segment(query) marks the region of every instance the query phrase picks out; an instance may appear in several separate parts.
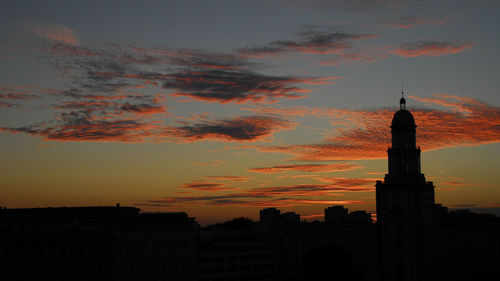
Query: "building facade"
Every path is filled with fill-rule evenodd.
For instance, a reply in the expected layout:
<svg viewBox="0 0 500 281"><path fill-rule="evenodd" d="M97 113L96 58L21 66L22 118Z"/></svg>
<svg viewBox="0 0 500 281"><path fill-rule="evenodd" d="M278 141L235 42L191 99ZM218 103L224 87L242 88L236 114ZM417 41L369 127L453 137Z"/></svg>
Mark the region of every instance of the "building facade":
<svg viewBox="0 0 500 281"><path fill-rule="evenodd" d="M425 175L421 173L420 148L416 146L416 126L413 116L406 108L406 102L403 96L400 100L400 110L395 113L391 125L392 145L388 150L388 172L385 176L384 181L376 181L376 198L377 220L379 234L380 272L380 279L385 281L396 280L431 280L435 276L434 267L434 186L432 182L426 182Z"/></svg>

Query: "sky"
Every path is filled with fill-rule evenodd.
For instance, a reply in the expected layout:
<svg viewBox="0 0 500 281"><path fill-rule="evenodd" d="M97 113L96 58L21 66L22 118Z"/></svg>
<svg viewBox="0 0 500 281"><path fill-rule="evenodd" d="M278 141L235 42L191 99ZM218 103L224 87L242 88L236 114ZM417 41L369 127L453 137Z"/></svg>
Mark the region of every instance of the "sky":
<svg viewBox="0 0 500 281"><path fill-rule="evenodd" d="M323 209L335 205L375 213L375 180L382 180L387 170L387 149L390 144L390 123L403 89L407 104L417 123L417 144L422 150L422 173L436 185L436 201L452 209L463 208L500 214L500 103L499 54L500 0L402 0L188 1L1 1L0 18L0 206L15 208L116 205L139 207L146 212L185 211L203 224L239 217L258 219L259 210L268 206L296 212L306 219L322 219Z"/></svg>

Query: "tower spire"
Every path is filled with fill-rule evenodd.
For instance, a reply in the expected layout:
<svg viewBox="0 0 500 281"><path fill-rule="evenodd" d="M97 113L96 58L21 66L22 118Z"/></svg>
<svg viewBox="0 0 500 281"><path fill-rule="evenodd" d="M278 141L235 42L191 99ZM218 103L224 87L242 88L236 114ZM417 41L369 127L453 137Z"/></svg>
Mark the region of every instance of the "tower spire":
<svg viewBox="0 0 500 281"><path fill-rule="evenodd" d="M402 89L401 93L400 106L400 110L406 110L406 101L404 97L404 89Z"/></svg>

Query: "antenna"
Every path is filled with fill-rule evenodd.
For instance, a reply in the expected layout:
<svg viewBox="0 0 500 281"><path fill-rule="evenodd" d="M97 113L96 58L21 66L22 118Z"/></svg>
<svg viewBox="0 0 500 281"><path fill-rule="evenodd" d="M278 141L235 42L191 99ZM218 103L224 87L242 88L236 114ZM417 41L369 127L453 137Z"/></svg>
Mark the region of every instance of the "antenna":
<svg viewBox="0 0 500 281"><path fill-rule="evenodd" d="M401 80L401 87L402 89L401 94L402 96L400 100L400 110L406 110L406 101L404 97L404 87L403 80Z"/></svg>

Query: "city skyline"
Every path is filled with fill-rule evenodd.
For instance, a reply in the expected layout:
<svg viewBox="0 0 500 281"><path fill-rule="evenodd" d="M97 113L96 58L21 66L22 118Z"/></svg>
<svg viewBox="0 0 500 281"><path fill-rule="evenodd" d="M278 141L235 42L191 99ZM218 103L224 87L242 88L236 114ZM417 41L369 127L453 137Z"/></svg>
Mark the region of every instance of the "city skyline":
<svg viewBox="0 0 500 281"><path fill-rule="evenodd" d="M267 207L296 212L309 219L321 218L324 208L334 205L375 213L375 183L387 173L387 148L390 144L390 124L403 88L408 108L414 116L417 127L417 144L422 150L422 173L436 185L436 202L452 208L470 208L476 211L499 213L500 201L499 151L500 123L497 70L500 42L496 33L500 5L494 1L390 1L256 1L251 4L241 1L191 1L138 4L134 2L70 3L7 2L2 12L0 84L0 143L2 147L0 205L9 208L114 205L134 206L147 211L184 211L204 224L241 216L256 219L258 210Z"/></svg>

